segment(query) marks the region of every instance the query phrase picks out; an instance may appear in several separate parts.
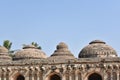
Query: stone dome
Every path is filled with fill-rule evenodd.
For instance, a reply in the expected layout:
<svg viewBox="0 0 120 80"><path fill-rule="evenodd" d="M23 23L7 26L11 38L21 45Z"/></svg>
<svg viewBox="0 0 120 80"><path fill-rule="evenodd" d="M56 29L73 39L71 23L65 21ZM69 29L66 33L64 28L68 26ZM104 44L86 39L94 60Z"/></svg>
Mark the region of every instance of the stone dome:
<svg viewBox="0 0 120 80"><path fill-rule="evenodd" d="M0 46L0 61L8 61L13 59L9 56L8 52L8 49L4 48L6 47Z"/></svg>
<svg viewBox="0 0 120 80"><path fill-rule="evenodd" d="M0 46L0 53L8 53L8 49L2 46Z"/></svg>
<svg viewBox="0 0 120 80"><path fill-rule="evenodd" d="M68 48L68 47L64 42L60 42L57 46L55 51L54 52L49 58L50 59L58 59L56 60L63 59L74 59L75 58L73 54L72 54Z"/></svg>
<svg viewBox="0 0 120 80"><path fill-rule="evenodd" d="M99 40L95 40L91 42L90 42L88 46L84 47L80 52L78 57L81 58L86 58L99 57L117 57L117 53L116 52L111 46L107 45L104 41Z"/></svg>
<svg viewBox="0 0 120 80"><path fill-rule="evenodd" d="M41 50L36 48L35 46L31 45L25 45L27 46L23 47L23 49L19 51L16 52L15 55L14 59L38 59L47 58L46 54Z"/></svg>

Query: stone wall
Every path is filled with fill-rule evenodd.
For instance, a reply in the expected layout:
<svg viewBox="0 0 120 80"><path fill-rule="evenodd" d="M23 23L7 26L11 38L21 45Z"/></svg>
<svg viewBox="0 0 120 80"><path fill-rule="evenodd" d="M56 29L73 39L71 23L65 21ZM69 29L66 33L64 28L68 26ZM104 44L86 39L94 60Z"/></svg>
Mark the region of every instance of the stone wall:
<svg viewBox="0 0 120 80"><path fill-rule="evenodd" d="M119 60L115 59L111 60L107 59L99 59L95 61L91 59L78 59L76 60L67 60L63 62L55 61L48 62L43 60L35 60L37 61L32 60L27 62L22 61L14 62L4 63L0 65L0 80L16 80L19 75L23 75L21 76L25 77L25 80L50 80L51 76L57 75L59 76L61 80L88 80L89 76L95 73L101 76L102 80L119 80L120 74L120 65ZM88 60L90 61L87 61Z"/></svg>

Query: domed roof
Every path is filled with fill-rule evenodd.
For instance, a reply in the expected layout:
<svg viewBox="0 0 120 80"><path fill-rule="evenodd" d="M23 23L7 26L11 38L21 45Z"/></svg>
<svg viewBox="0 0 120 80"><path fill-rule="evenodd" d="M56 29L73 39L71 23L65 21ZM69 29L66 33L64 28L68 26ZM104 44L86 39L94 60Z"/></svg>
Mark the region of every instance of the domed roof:
<svg viewBox="0 0 120 80"><path fill-rule="evenodd" d="M36 59L47 58L46 54L41 50L36 48L35 46L31 45L25 45L27 46L23 47L23 49L19 51L18 50L15 54L15 59Z"/></svg>
<svg viewBox="0 0 120 80"><path fill-rule="evenodd" d="M59 59L57 60L62 59L74 59L75 58L73 54L69 51L68 47L64 42L60 42L57 46L55 51L54 52L49 58L50 59Z"/></svg>
<svg viewBox="0 0 120 80"><path fill-rule="evenodd" d="M107 45L104 41L99 40L95 40L91 42L90 42L88 46L84 47L80 52L79 54L79 58L85 58L98 57L117 57L117 53L116 52L111 46Z"/></svg>
<svg viewBox="0 0 120 80"><path fill-rule="evenodd" d="M8 49L2 46L0 46L0 53L8 53Z"/></svg>
<svg viewBox="0 0 120 80"><path fill-rule="evenodd" d="M8 52L8 49L4 48L6 47L0 46L0 61L8 61L13 59L9 56Z"/></svg>

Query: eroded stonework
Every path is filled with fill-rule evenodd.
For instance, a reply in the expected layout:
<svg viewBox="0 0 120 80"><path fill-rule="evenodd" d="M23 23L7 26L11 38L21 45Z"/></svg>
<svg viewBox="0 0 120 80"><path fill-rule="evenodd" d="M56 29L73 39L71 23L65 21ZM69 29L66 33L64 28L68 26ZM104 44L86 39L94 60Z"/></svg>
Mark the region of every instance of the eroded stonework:
<svg viewBox="0 0 120 80"><path fill-rule="evenodd" d="M120 80L120 59L117 55L116 51L111 47L109 46L104 42L99 40L94 40L96 41L93 41L87 46L82 49L79 54L79 58L75 58L68 48L68 47L65 43L61 42L61 43L57 45L56 49L53 54L49 57L46 57L46 55L43 51L39 50L33 46L27 46L25 49L25 47L21 50L17 52L16 53L15 58L14 56L13 61L8 54L7 50L4 48L4 50L1 50L3 47L1 48L0 49L1 53L0 51L0 80ZM4 56L4 55L8 57L7 58L5 57Z"/></svg>

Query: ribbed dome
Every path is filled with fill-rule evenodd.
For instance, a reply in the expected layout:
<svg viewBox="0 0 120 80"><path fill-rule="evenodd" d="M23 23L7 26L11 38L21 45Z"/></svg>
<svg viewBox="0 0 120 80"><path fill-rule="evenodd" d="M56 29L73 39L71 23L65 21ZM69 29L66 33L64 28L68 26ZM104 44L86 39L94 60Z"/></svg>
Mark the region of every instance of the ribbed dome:
<svg viewBox="0 0 120 80"><path fill-rule="evenodd" d="M58 50L55 50L53 54L48 58L51 59L59 59L57 60L62 59L74 59L75 58L73 54L69 51L68 46L63 42L62 42L58 44L56 48Z"/></svg>
<svg viewBox="0 0 120 80"><path fill-rule="evenodd" d="M84 47L80 52L79 54L79 58L85 58L98 57L117 57L117 53L116 52L111 46L107 45L104 41L99 40L95 40L91 42L90 42L88 46Z"/></svg>
<svg viewBox="0 0 120 80"><path fill-rule="evenodd" d="M0 46L0 61L8 61L13 59L9 56L8 52L8 49L4 48L6 47Z"/></svg>
<svg viewBox="0 0 120 80"><path fill-rule="evenodd" d="M23 48L23 49L19 51L18 50L15 54L15 59L36 59L47 58L46 54L42 51L41 50L36 48L36 47L32 45L28 45L24 47Z"/></svg>

